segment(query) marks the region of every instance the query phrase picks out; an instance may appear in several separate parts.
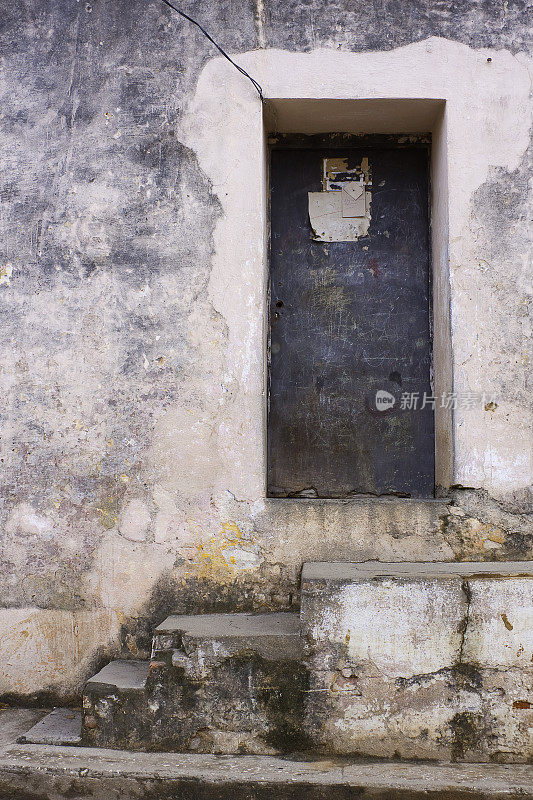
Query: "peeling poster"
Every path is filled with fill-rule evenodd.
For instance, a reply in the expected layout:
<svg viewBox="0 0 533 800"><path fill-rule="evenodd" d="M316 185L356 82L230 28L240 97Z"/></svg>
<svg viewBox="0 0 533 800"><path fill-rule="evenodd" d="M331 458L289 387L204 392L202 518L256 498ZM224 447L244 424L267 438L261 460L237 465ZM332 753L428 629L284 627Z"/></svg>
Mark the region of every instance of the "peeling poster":
<svg viewBox="0 0 533 800"><path fill-rule="evenodd" d="M368 233L371 217L370 211L371 199L371 179L368 158L362 158L360 166L348 168L348 158L323 158L322 192L308 192L309 217L315 241L355 241Z"/></svg>

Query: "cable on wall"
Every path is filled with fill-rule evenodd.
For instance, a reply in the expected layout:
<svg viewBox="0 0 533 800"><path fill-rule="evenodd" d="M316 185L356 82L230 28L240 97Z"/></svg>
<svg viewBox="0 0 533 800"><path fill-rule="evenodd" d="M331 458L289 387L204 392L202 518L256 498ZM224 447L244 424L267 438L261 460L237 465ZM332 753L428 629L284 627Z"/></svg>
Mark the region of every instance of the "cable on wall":
<svg viewBox="0 0 533 800"><path fill-rule="evenodd" d="M247 72L235 62L198 22L173 5L169 0L162 0L162 2L181 16L199 28L200 30L217 49L240 73L249 79L259 95L261 102L264 102L264 98L262 88L258 82Z"/></svg>

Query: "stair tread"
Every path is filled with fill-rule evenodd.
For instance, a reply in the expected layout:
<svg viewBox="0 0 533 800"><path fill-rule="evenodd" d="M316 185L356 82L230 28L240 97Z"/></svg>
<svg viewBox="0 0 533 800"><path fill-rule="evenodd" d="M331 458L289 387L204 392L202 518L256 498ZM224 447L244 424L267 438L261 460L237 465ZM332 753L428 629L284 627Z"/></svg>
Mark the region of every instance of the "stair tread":
<svg viewBox="0 0 533 800"><path fill-rule="evenodd" d="M359 563L351 562L308 562L303 565L302 576L302 584L308 581L349 581L366 580L376 577L389 577L411 579L442 578L456 576L466 577L471 576L533 576L533 561L512 562L389 562L367 561Z"/></svg>
<svg viewBox="0 0 533 800"><path fill-rule="evenodd" d="M18 738L18 742L24 744L72 745L78 745L81 741L81 712L66 708L56 708L40 720L29 730Z"/></svg>
<svg viewBox="0 0 533 800"><path fill-rule="evenodd" d="M120 659L111 662L105 666L87 682L86 688L92 688L96 685L100 685L113 686L118 689L144 689L148 675L150 665L150 661Z"/></svg>
<svg viewBox="0 0 533 800"><path fill-rule="evenodd" d="M251 637L262 636L293 636L298 637L300 633L300 620L297 614L285 612L274 612L262 614L239 613L229 614L182 615L173 614L168 617L155 629L157 633L172 633L178 631L192 637L213 638Z"/></svg>

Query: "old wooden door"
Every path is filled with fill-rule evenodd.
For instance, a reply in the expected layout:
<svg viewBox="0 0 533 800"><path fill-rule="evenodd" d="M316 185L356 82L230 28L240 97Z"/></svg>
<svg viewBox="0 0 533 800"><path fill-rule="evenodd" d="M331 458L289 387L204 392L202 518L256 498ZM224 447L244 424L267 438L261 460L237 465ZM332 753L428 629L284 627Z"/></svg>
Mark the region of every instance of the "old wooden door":
<svg viewBox="0 0 533 800"><path fill-rule="evenodd" d="M434 401L431 390L430 279L428 200L428 144L405 146L388 138L358 140L337 136L332 139L310 137L296 147L293 139L277 140L271 151L271 250L268 442L268 496L346 497L361 494L431 497L434 492Z"/></svg>

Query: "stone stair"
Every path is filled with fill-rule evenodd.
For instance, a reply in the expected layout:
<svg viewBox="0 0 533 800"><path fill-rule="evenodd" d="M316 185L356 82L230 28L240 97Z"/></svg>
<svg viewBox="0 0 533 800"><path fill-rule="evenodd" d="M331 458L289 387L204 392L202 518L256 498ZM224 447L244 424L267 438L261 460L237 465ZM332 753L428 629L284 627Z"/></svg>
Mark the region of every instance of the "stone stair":
<svg viewBox="0 0 533 800"><path fill-rule="evenodd" d="M190 616L170 615L154 632L151 662L118 660L110 663L88 682L84 690L82 735L85 745L131 749L151 749L217 753L241 753L272 754L294 750L302 746L304 694L308 686L308 671L304 664L305 648L298 615L289 613L249 614L236 613Z"/></svg>
<svg viewBox="0 0 533 800"><path fill-rule="evenodd" d="M87 682L83 697L81 745L132 750L265 755L297 753L477 762L529 763L533 758L533 575L531 562L481 563L308 563L302 568L301 613L171 615L154 630L151 661L114 660ZM24 741L35 741L47 724L27 733Z"/></svg>

